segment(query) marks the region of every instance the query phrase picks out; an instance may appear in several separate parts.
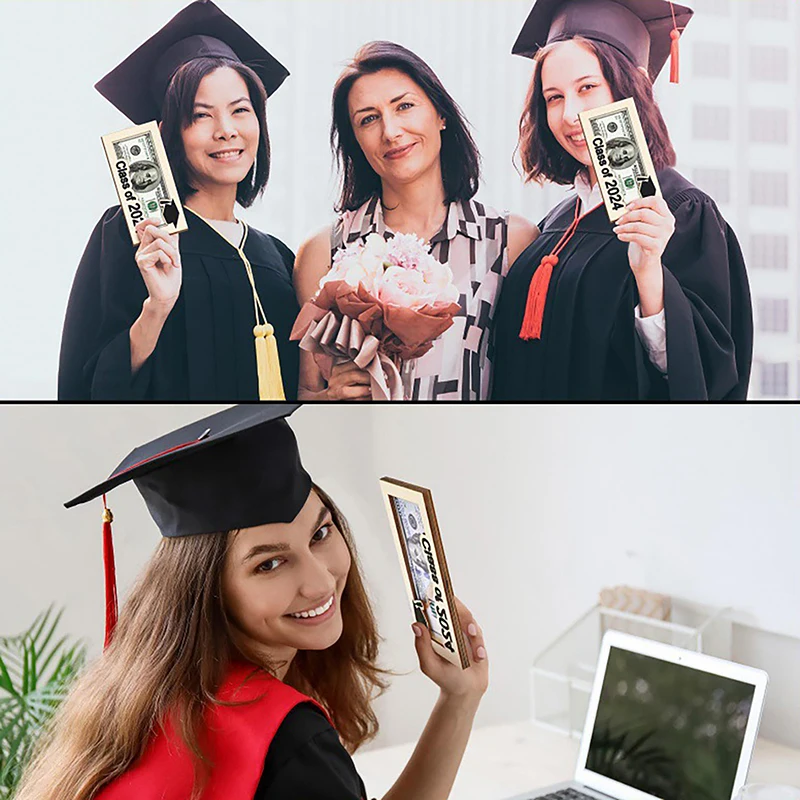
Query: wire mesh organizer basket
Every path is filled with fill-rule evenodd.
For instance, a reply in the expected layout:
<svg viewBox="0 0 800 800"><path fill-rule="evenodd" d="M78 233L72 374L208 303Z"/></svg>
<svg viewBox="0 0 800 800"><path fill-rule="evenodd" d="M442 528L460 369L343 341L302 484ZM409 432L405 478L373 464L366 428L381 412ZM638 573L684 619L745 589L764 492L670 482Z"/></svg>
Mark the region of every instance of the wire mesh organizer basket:
<svg viewBox="0 0 800 800"><path fill-rule="evenodd" d="M732 623L727 609L713 609L673 598L670 622L597 605L582 616L536 658L531 671L531 701L532 723L577 738L581 736L584 724L602 638L606 630L615 630L727 659L731 656Z"/></svg>

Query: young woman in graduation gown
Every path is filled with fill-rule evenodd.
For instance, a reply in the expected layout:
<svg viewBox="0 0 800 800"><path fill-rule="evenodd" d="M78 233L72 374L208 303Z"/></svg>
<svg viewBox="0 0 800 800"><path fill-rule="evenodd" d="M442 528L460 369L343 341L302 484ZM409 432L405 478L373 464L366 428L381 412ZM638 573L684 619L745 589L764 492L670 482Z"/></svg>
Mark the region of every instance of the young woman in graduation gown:
<svg viewBox="0 0 800 800"><path fill-rule="evenodd" d="M298 310L292 286L293 254L282 242L235 219L235 203L248 208L265 189L270 169L270 150L265 111L266 100L289 74L266 50L208 0L191 4L96 85L99 90L137 125L158 118L168 156L186 212L187 232L171 236L151 221L139 223L139 247L133 246L120 206L109 209L95 227L75 276L64 324L57 391L60 400L94 400L223 401L296 398L299 351L288 338Z"/></svg>
<svg viewBox="0 0 800 800"><path fill-rule="evenodd" d="M665 124L653 96L652 84L693 13L687 8L662 0L537 0L513 50L535 59L534 73L521 120L519 151L527 179L575 185L576 193L554 208L540 225L542 234L514 265L505 283L496 318L494 400L745 399L752 359L752 311L745 267L737 239L712 199L674 170L675 156ZM577 113L629 97L636 103L663 195L636 200L615 224L608 221Z"/></svg>
<svg viewBox="0 0 800 800"><path fill-rule="evenodd" d="M81 677L59 710L20 786L18 800L189 800L366 800L367 794L349 754L379 730L370 701L385 684L385 673L376 663L379 637L347 524L335 505L302 468L293 433L284 418L294 407L255 404L227 409L134 450L107 480L67 504L86 502L133 478L164 538L131 592L115 625L115 582L107 560L107 648ZM448 795L467 742L478 703L488 684L488 664L481 633L466 607L458 607L473 656L468 669L457 668L434 653L426 627L414 624L421 670L440 687L440 694L416 750L386 799L444 800ZM110 552L110 521L105 523L105 553Z"/></svg>
<svg viewBox="0 0 800 800"><path fill-rule="evenodd" d="M363 45L338 79L334 89L331 137L342 181L338 220L305 242L298 251L295 281L301 304L314 296L335 252L376 232L388 239L396 233L413 233L430 244L433 257L450 267L462 306L452 325L423 357L407 361L402 374L406 397L415 400L486 400L493 370L488 348L496 301L509 266L536 235L536 227L520 217L502 212L475 200L480 178L480 157L462 112L429 66L420 57L396 43L379 41ZM351 363L336 365L326 382L310 354L301 351L301 399L369 399L369 376Z"/></svg>

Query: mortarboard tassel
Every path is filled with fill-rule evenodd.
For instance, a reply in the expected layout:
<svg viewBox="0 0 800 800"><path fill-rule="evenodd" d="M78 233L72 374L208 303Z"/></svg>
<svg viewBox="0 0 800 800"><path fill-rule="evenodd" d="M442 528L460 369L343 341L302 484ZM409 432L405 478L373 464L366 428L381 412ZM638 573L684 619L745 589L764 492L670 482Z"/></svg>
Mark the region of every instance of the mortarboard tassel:
<svg viewBox="0 0 800 800"><path fill-rule="evenodd" d="M551 254L543 257L531 280L528 293L525 311L519 337L524 340L540 339L541 335L545 302L553 270L558 262L558 256Z"/></svg>
<svg viewBox="0 0 800 800"><path fill-rule="evenodd" d="M670 33L671 40L670 55L670 82L675 84L679 83L679 42L680 34L677 29L673 29Z"/></svg>
<svg viewBox="0 0 800 800"><path fill-rule="evenodd" d="M118 612L118 604L112 529L113 514L106 504L106 498L104 493L103 498L104 509L102 518L103 522L102 528L103 532L103 554L105 581L105 634L104 649L109 646L117 620Z"/></svg>
<svg viewBox="0 0 800 800"><path fill-rule="evenodd" d="M679 84L679 45L680 31L678 30L674 7L672 0L670 0L670 5L673 21L673 28L670 34L671 41L670 50L670 83Z"/></svg>
<svg viewBox="0 0 800 800"><path fill-rule="evenodd" d="M580 213L581 203L579 199L576 203L574 219L550 254L543 257L531 280L529 287L525 310L519 334L519 338L527 341L541 338L544 311L546 299L554 268L558 263L558 256L574 234L582 217Z"/></svg>
<svg viewBox="0 0 800 800"><path fill-rule="evenodd" d="M253 330L255 340L259 393L259 400L285 400L285 396L282 381L278 349L273 326L267 323L263 325L256 325Z"/></svg>

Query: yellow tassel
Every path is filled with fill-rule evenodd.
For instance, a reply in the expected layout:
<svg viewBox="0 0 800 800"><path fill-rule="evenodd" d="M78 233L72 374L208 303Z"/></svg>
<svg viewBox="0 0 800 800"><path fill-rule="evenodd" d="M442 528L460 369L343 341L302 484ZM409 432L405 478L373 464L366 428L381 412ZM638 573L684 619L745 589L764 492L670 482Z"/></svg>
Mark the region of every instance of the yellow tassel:
<svg viewBox="0 0 800 800"><path fill-rule="evenodd" d="M263 401L284 401L285 397L282 380L277 343L274 334L274 329L270 324L257 325L254 329L259 390L259 399Z"/></svg>

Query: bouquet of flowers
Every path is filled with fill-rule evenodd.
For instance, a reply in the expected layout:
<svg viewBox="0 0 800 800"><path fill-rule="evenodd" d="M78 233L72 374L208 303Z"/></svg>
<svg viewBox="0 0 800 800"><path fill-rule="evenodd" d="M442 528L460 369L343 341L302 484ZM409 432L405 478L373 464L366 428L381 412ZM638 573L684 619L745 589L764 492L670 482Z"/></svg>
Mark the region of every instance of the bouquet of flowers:
<svg viewBox="0 0 800 800"><path fill-rule="evenodd" d="M332 269L321 279L318 294L302 307L290 337L300 341L300 347L314 354L324 377L328 379L334 364L350 360L369 373L373 399L403 399L403 388L399 368L403 361L420 357L430 350L435 339L449 328L459 310L459 296L450 268L435 259L424 242L413 234L396 234L389 241L374 232L363 242L352 243L334 255Z"/></svg>

